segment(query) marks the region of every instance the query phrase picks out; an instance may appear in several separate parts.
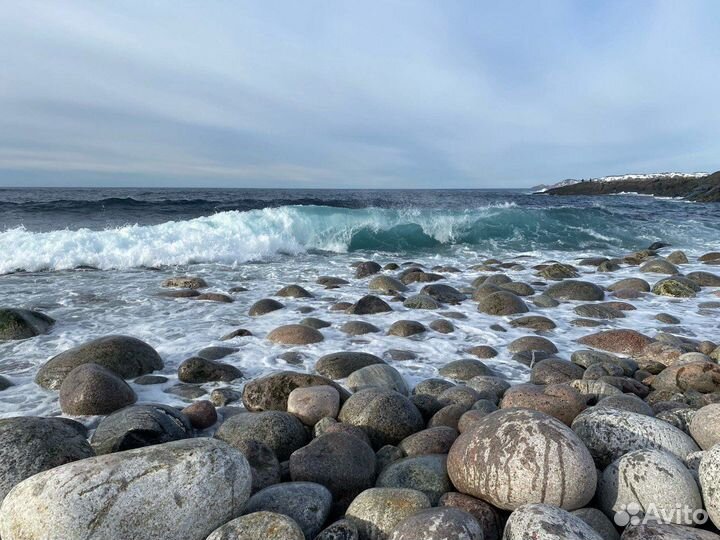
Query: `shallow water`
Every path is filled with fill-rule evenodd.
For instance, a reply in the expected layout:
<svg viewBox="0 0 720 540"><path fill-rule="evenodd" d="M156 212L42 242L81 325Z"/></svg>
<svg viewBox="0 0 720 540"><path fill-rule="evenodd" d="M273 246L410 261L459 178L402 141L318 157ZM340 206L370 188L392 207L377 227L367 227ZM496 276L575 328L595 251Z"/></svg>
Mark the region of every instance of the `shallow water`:
<svg viewBox="0 0 720 540"><path fill-rule="evenodd" d="M466 288L480 273L467 268L491 257L522 263L526 270L505 272L515 281L537 282L532 266L550 259L573 263L583 256L619 256L662 239L685 251L692 262L705 251L720 250L720 221L714 206L632 197L580 198L563 199L512 192L299 192L231 191L115 192L80 190L58 193L7 190L0 192L3 230L0 234L0 305L40 309L58 321L49 334L22 341L0 343L0 371L16 385L0 393L0 417L21 414L60 414L56 392L43 390L32 382L38 367L53 355L90 339L111 333L133 335L150 343L163 356L168 383L152 386L132 385L142 400L183 406L183 399L162 391L177 383L176 370L179 363L207 345L237 346L239 351L221 360L238 366L248 379L279 369L312 370L315 360L324 353L353 349L383 356L390 348L417 352L416 360L388 361L412 383L435 374L448 361L469 357L464 350L484 343L499 349L499 357L484 362L514 381L526 380L529 369L511 360L506 344L530 331L508 327L507 319L478 314L474 300L439 310L460 312L468 318L452 321L457 331L444 335L430 330L419 337L405 338L376 334L350 338L338 329L347 320L367 320L385 331L395 319L412 319L427 324L440 317L439 312L407 309L395 302L391 314L353 316L328 310L337 301L354 301L367 292L368 279L354 280L351 262L370 259L380 263L414 261L427 266L452 265L464 272L445 274L449 285ZM650 295L631 301L638 309L596 329L570 326L576 301L543 311L528 303L532 312L553 318L559 328L543 334L554 342L565 359L579 347L573 339L606 328L633 328L652 336L663 326L653 318L659 312L668 312L682 319L680 334L718 341L718 310L698 310L700 301L719 300L714 290L706 287L697 298L680 300ZM162 280L180 273L205 277L212 291L226 292L233 286L244 285L249 291L235 294L231 304L157 297ZM291 348L270 344L264 336L276 326L297 322L308 315L329 321L333 326L321 330L326 340L314 345ZM287 308L254 319L247 316L249 305L291 283L301 284L316 296L311 299L280 299ZM639 275L637 267L625 267L614 273L596 273L594 267L579 267L585 280L607 285L623 277ZM352 284L328 291L314 283L319 275L342 276ZM277 357L288 349L303 352L304 364L291 366ZM218 338L239 327L247 328L255 335L221 342ZM715 267L690 262L682 271L715 271ZM424 284L411 284L406 295L417 293ZM503 333L488 328L498 322L509 330ZM103 270L72 270L79 265L95 266ZM212 204L220 201L230 207L216 212ZM297 312L300 306L315 308L311 314ZM208 391L228 383L203 384ZM643 275L651 284L663 276ZM312 204L275 205L277 201Z"/></svg>

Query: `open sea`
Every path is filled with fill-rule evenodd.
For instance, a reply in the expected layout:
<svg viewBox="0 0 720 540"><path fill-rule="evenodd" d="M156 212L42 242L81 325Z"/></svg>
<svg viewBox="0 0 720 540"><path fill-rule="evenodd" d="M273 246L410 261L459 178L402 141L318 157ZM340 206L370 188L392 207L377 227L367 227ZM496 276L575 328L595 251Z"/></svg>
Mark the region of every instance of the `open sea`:
<svg viewBox="0 0 720 540"><path fill-rule="evenodd" d="M463 289L482 273L468 268L490 258L520 263L525 269L506 271L514 281L538 282L533 266L550 259L575 264L579 258L598 255L619 257L661 240L685 251L691 261L682 271L714 269L694 262L697 255L720 248L720 206L629 195L601 197L555 197L518 190L432 190L388 191L223 189L0 189L0 306L40 309L58 321L49 334L22 341L0 342L0 372L15 385L0 393L0 416L60 414L57 393L40 388L32 380L39 366L57 353L88 340L112 333L136 336L156 348L164 360L167 383L151 386L132 385L142 402L151 401L183 406L182 398L164 391L177 383L177 365L210 344L236 347L237 351L222 360L240 368L248 379L281 369L311 371L319 355L342 350L359 350L385 357L392 348L413 351L415 359L391 362L410 382L436 375L438 367L449 361L467 357L466 348L487 343L502 352L487 364L514 381L526 380L529 370L511 359L503 346L528 331L507 326L507 333L489 328L503 319L478 313L472 299L448 308L467 317L453 320L456 330L449 335L430 331L411 339L377 333L353 338L338 330L345 320L366 320L385 330L397 319L414 319L426 325L440 316L431 310L408 310L398 301L391 313L359 317L328 309L334 302L355 301L368 292L368 279L354 279L352 263L363 260L457 267L461 272L447 272L445 283ZM663 326L653 317L660 310L682 318L681 333L718 340L718 318L696 306L709 297L682 300L650 295L634 301L638 310L626 312L627 317L607 324L654 334ZM249 290L231 294L235 302L224 303L158 296L163 279L178 275L202 276L209 284L209 291L225 293L240 285ZM331 322L320 344L291 348L271 344L264 336L276 326L297 322L308 315ZM572 341L591 331L568 323L577 317L570 302L551 311L558 328L547 334L566 359L578 346ZM310 299L281 299L286 308L255 319L246 315L250 305L295 282L315 295ZM615 273L597 273L594 267L579 267L583 279L604 285L639 272L636 267L624 267ZM351 284L329 291L315 283L318 275L346 278ZM289 349L302 352L302 363L290 365L278 356ZM254 335L221 342L220 337L241 326ZM414 283L406 295L417 293L424 284ZM203 384L208 392L227 383ZM301 307L314 309L311 313L300 313ZM651 284L662 276L648 276Z"/></svg>

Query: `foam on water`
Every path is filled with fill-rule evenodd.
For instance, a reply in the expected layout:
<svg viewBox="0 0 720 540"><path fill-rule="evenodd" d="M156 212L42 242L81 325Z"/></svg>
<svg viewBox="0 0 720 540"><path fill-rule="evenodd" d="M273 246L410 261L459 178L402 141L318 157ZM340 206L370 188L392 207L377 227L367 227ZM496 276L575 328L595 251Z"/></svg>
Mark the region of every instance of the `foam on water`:
<svg viewBox="0 0 720 540"><path fill-rule="evenodd" d="M171 221L154 225L129 225L99 230L86 228L35 232L20 226L0 232L0 274L16 271L60 270L88 266L104 269L123 269L167 266L209 262L231 265L318 250L339 253L361 250L379 250L395 253L400 251L430 249L444 246L467 245L509 253L515 251L560 249L564 250L625 248L633 249L643 237L650 241L656 238L658 228L663 227L663 238L690 247L717 233L717 229L708 231L705 225L688 220L682 223L664 224L661 216L655 221L632 220L632 216L618 216L603 206L527 208L507 202L478 208L459 210L419 208L396 209L384 208L349 209L325 206L287 206L246 211L229 211L182 221Z"/></svg>

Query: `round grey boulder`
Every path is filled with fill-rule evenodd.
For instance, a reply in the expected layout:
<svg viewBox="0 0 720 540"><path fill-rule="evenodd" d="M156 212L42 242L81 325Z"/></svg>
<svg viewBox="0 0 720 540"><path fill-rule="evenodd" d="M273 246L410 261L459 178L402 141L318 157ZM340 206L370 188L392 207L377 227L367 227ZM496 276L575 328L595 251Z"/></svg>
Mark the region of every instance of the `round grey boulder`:
<svg viewBox="0 0 720 540"><path fill-rule="evenodd" d="M384 364L376 364L367 366L355 371L348 376L346 384L353 392L369 388L380 388L395 391L404 395L409 395L409 389L403 377L395 368L383 363Z"/></svg>
<svg viewBox="0 0 720 540"><path fill-rule="evenodd" d="M111 371L124 379L131 379L163 368L162 360L156 351L146 343L133 337L118 335L110 335L90 341L63 352L54 357L42 366L36 375L35 382L44 388L57 390L70 372L79 365L92 363L97 364Z"/></svg>
<svg viewBox="0 0 720 540"><path fill-rule="evenodd" d="M604 299L604 294L603 289L593 283L582 281L568 279L552 285L543 293L556 300L598 301Z"/></svg>
<svg viewBox="0 0 720 540"><path fill-rule="evenodd" d="M43 471L74 461L94 456L94 451L86 439L86 431L83 425L71 420L59 418L28 417L13 417L0 420L0 502L13 487L23 480Z"/></svg>
<svg viewBox="0 0 720 540"><path fill-rule="evenodd" d="M363 321L349 321L340 326L340 331L352 336L364 335L370 333L380 333L380 328L370 323Z"/></svg>
<svg viewBox="0 0 720 540"><path fill-rule="evenodd" d="M510 516L506 525L503 540L606 540L588 524L578 517L556 506L535 503L522 506L516 509Z"/></svg>
<svg viewBox="0 0 720 540"><path fill-rule="evenodd" d="M403 292L407 290L407 286L397 279L386 275L378 275L370 280L368 287L371 291L376 291L385 294L394 294L399 292Z"/></svg>
<svg viewBox="0 0 720 540"><path fill-rule="evenodd" d="M390 537L391 540L484 540L483 529L475 518L467 512L458 508L448 507L440 507L422 510L406 518L395 527Z"/></svg>
<svg viewBox="0 0 720 540"><path fill-rule="evenodd" d="M305 535L296 522L288 516L272 512L262 511L241 516L227 523L214 531L206 540L255 540L259 539L268 540L305 540Z"/></svg>
<svg viewBox="0 0 720 540"><path fill-rule="evenodd" d="M704 452L700 462L699 473L699 480L705 507L711 520L716 527L720 527L720 491L718 487L720 484L720 445L715 445L711 449Z"/></svg>
<svg viewBox="0 0 720 540"><path fill-rule="evenodd" d="M179 411L173 407L157 404L142 404L129 406L117 411L102 419L95 429L91 441L93 447L98 455L124 451L183 439L192 437L193 431L188 419Z"/></svg>
<svg viewBox="0 0 720 540"><path fill-rule="evenodd" d="M0 509L0 535L9 540L40 538L51 540L85 540L89 538L137 538L139 534L144 540L165 540L169 538L204 539L216 529L239 515L250 493L250 468L242 454L223 442L206 438L195 438L79 460L35 475L18 484L6 497Z"/></svg>
<svg viewBox="0 0 720 540"><path fill-rule="evenodd" d="M254 494L247 502L243 510L244 515L262 511L278 513L289 517L295 521L299 526L306 538L313 538L319 533L329 514L332 502L332 495L325 487L319 484L308 482L287 482L270 486Z"/></svg>
<svg viewBox="0 0 720 540"><path fill-rule="evenodd" d="M289 461L290 476L293 481L305 481L320 484L329 489L337 503L344 509L362 491L374 486L376 467L376 455L370 446L349 433L335 432L325 434L313 440L310 444L299 449L292 454Z"/></svg>
<svg viewBox="0 0 720 540"><path fill-rule="evenodd" d="M199 356L195 356L185 360L178 366L178 379L183 382L190 383L203 383L211 381L222 381L229 382L242 377L242 372L237 368L232 365L204 358Z"/></svg>
<svg viewBox="0 0 720 540"><path fill-rule="evenodd" d="M595 407L580 414L572 423L572 429L583 442L592 455L598 466L603 469L617 459L631 451L645 449L658 449L669 453L684 462L688 454L700 449L689 436L677 428L659 419L642 414L615 409Z"/></svg>
<svg viewBox="0 0 720 540"><path fill-rule="evenodd" d="M465 381L477 376L488 376L492 375L492 371L489 367L479 360L471 359L462 359L449 362L442 366L438 372L441 376L460 381Z"/></svg>
<svg viewBox="0 0 720 540"><path fill-rule="evenodd" d="M438 426L420 431L402 440L398 445L404 452L407 456L416 456L432 454L447 454L453 443L459 434L457 430L447 426Z"/></svg>
<svg viewBox="0 0 720 540"><path fill-rule="evenodd" d="M492 413L479 420L473 428L461 434L452 446L448 456L448 474L458 491L484 500L499 508L511 510L532 502L544 502L572 510L586 505L594 494L596 486L596 469L590 454L581 441L569 428L554 418L539 412L521 409L504 409ZM556 463L563 463L563 467L557 467Z"/></svg>
<svg viewBox="0 0 720 540"><path fill-rule="evenodd" d="M376 449L388 444L396 444L411 434L421 430L424 426L422 415L411 401L401 394L392 391L374 388L370 388L353 394L344 404L339 415L339 421L363 428Z"/></svg>
<svg viewBox="0 0 720 540"><path fill-rule="evenodd" d="M506 316L521 313L527 313L529 309L523 300L518 296L510 292L504 291L495 292L483 297L479 300L477 310L480 312L497 316Z"/></svg>
<svg viewBox="0 0 720 540"><path fill-rule="evenodd" d="M242 396L243 405L250 411L262 411L266 410L287 411L289 394L296 388L328 385L336 389L339 393L341 402L345 401L350 395L347 390L330 379L323 376L292 371L282 371L254 379L246 383L243 389Z"/></svg>
<svg viewBox="0 0 720 540"><path fill-rule="evenodd" d="M421 510L430 508L431 504L426 495L419 491L411 489L391 488L371 488L359 494L352 502L346 512L346 519L355 524L360 534L360 540L389 540L395 526L409 516Z"/></svg>
<svg viewBox="0 0 720 540"><path fill-rule="evenodd" d="M315 365L315 369L317 373L330 379L342 379L348 377L351 373L367 366L386 363L380 358L368 352L338 352L325 355L318 359Z"/></svg>
<svg viewBox="0 0 720 540"><path fill-rule="evenodd" d="M445 492L453 491L453 487L447 473L447 456L443 454L426 455L407 457L394 462L385 468L379 475L376 483L377 487L405 488L418 490L424 493L434 506Z"/></svg>
<svg viewBox="0 0 720 540"><path fill-rule="evenodd" d="M627 509L631 504L637 507L639 511L636 515L641 518L645 517L655 521L668 521L672 523L692 525L692 513L702 508L702 499L696 482L692 474L678 459L664 451L651 449L631 451L609 465L602 474L598 486L598 499L601 509L610 516ZM684 513L686 508L690 513Z"/></svg>
<svg viewBox="0 0 720 540"><path fill-rule="evenodd" d="M266 411L262 412L242 413L227 418L221 425L214 436L234 446L242 441L255 440L266 444L277 456L280 461L286 461L293 452L307 443L308 435L303 425L294 415L279 411Z"/></svg>
<svg viewBox="0 0 720 540"><path fill-rule="evenodd" d="M266 299L262 299L254 303L250 308L247 314L252 317L261 316L284 308L284 305L276 300L267 298Z"/></svg>
<svg viewBox="0 0 720 540"><path fill-rule="evenodd" d="M708 450L720 442L720 403L715 403L705 406L696 411L693 416L689 428L690 434L693 438L703 450Z"/></svg>

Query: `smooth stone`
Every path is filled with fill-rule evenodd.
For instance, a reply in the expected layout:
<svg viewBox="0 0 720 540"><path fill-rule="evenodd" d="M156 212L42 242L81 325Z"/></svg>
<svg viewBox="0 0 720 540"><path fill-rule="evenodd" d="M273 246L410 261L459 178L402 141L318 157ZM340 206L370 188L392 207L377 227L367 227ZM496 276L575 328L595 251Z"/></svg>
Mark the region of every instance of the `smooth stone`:
<svg viewBox="0 0 720 540"><path fill-rule="evenodd" d="M201 400L193 403L181 411L188 419L193 427L200 430L206 429L214 425L218 419L217 412L213 404L207 400Z"/></svg>
<svg viewBox="0 0 720 540"><path fill-rule="evenodd" d="M716 527L720 526L720 491L718 487L720 484L720 445L715 445L711 449L704 452L701 459L699 469L699 481L706 509L711 521Z"/></svg>
<svg viewBox="0 0 720 540"><path fill-rule="evenodd" d="M340 326L340 331L352 336L364 335L370 333L378 333L382 330L376 326L370 323L362 321L349 321Z"/></svg>
<svg viewBox="0 0 720 540"><path fill-rule="evenodd" d="M108 369L124 379L131 379L163 368L163 361L155 350L143 341L132 337L119 335L110 335L87 342L65 351L52 358L40 368L35 378L35 382L43 388L57 390L71 371L80 365L87 364L96 364Z"/></svg>
<svg viewBox="0 0 720 540"><path fill-rule="evenodd" d="M510 292L505 291L501 291L487 295L479 300L477 310L480 312L497 316L506 316L521 313L525 313L530 310L520 297Z"/></svg>
<svg viewBox="0 0 720 540"><path fill-rule="evenodd" d="M406 396L409 394L409 389L403 377L395 368L383 363L384 364L375 364L364 367L352 372L348 377L346 383L348 387L354 392L370 388L379 388L394 391Z"/></svg>
<svg viewBox="0 0 720 540"><path fill-rule="evenodd" d="M720 275L714 274L709 272L699 271L688 273L686 277L694 282L698 285L702 287L720 287Z"/></svg>
<svg viewBox="0 0 720 540"><path fill-rule="evenodd" d="M691 298L695 297L700 288L694 281L679 277L673 277L660 280L653 285L652 292L656 295L680 298Z"/></svg>
<svg viewBox="0 0 720 540"><path fill-rule="evenodd" d="M507 522L503 540L606 540L588 524L578 517L556 506L545 504L527 504L516 509L510 516Z"/></svg>
<svg viewBox="0 0 720 540"><path fill-rule="evenodd" d="M299 324L305 326L318 330L323 328L327 328L331 326L331 323L318 318L308 317L301 320Z"/></svg>
<svg viewBox="0 0 720 540"><path fill-rule="evenodd" d="M701 408L693 414L689 427L690 434L693 438L703 450L709 450L714 446L720 442L720 403L712 403Z"/></svg>
<svg viewBox="0 0 720 540"><path fill-rule="evenodd" d="M500 409L518 408L534 410L553 417L569 426L573 421L586 407L586 401L580 393L570 386L565 384L537 385L527 383L513 386L506 391L500 404Z"/></svg>
<svg viewBox="0 0 720 540"><path fill-rule="evenodd" d="M364 261L357 264L355 268L355 278L362 278L366 277L370 275L376 274L382 270L381 266L377 263L373 261Z"/></svg>
<svg viewBox="0 0 720 540"><path fill-rule="evenodd" d="M411 434L421 430L425 425L421 414L411 401L401 394L392 391L375 388L371 388L354 393L344 404L341 409L338 417L341 422L363 428L376 449L388 444L397 444Z"/></svg>
<svg viewBox="0 0 720 540"><path fill-rule="evenodd" d="M571 358L572 362L586 368L596 364L609 364L616 365L622 368L626 376L632 376L634 372L638 369L638 365L636 361L626 358L622 358L606 352L591 350L579 350L572 353Z"/></svg>
<svg viewBox="0 0 720 540"><path fill-rule="evenodd" d="M345 401L350 395L347 390L328 378L319 375L303 373L292 371L281 371L249 381L244 386L242 396L243 404L248 411L260 411L269 410L286 411L289 394L296 388L329 385L336 389L340 395L341 402Z"/></svg>
<svg viewBox="0 0 720 540"><path fill-rule="evenodd" d="M550 319L543 316L532 315L528 316L525 316L514 319L509 323L512 328L528 328L537 331L548 331L556 328L556 324Z"/></svg>
<svg viewBox="0 0 720 540"><path fill-rule="evenodd" d="M429 499L424 493L413 489L391 488L371 488L360 493L352 502L346 512L345 517L356 526L360 534L360 540L389 540L394 527L407 517L431 506Z"/></svg>
<svg viewBox="0 0 720 540"><path fill-rule="evenodd" d="M157 404L141 404L127 407L108 415L100 421L95 430L91 439L91 443L95 451L99 455L123 451L175 441L192 437L192 427L187 417L175 408L169 406Z"/></svg>
<svg viewBox="0 0 720 540"><path fill-rule="evenodd" d="M567 279L548 287L544 294L556 300L598 301L604 299L604 291L599 286L589 282Z"/></svg>
<svg viewBox="0 0 720 540"><path fill-rule="evenodd" d="M332 495L325 487L319 484L308 482L286 482L267 487L254 494L247 502L243 510L244 515L261 511L278 513L287 516L296 522L302 531L306 538L313 538L319 533L329 514L332 502Z"/></svg>
<svg viewBox="0 0 720 540"><path fill-rule="evenodd" d="M251 491L254 493L271 485L277 484L281 482L281 468L280 463L272 449L262 442L252 439L245 440L237 440L232 445L243 454L247 460L251 468L252 474L252 486Z"/></svg>
<svg viewBox="0 0 720 540"><path fill-rule="evenodd" d="M214 436L234 446L240 441L256 440L265 444L275 453L280 461L286 461L294 451L307 444L308 435L302 423L294 416L286 412L276 411L263 411L237 414L225 420L220 426Z"/></svg>
<svg viewBox="0 0 720 540"><path fill-rule="evenodd" d="M288 395L288 406L287 411L296 416L306 425L313 426L323 417L337 417L340 405L340 398L339 393L333 386L316 386L314 387L304 387L295 389Z"/></svg>
<svg viewBox="0 0 720 540"><path fill-rule="evenodd" d="M73 461L91 457L96 454L86 439L86 431L83 425L68 419L23 416L0 419L0 502L13 487L22 481L36 474Z"/></svg>
<svg viewBox="0 0 720 540"><path fill-rule="evenodd" d="M241 400L242 396L240 392L229 387L215 388L210 394L210 401L217 407L223 407L231 403Z"/></svg>
<svg viewBox="0 0 720 540"><path fill-rule="evenodd" d="M78 416L106 415L132 404L137 400L137 396L130 386L121 378L111 371L97 364L82 364L73 369L67 376L62 383L59 390L59 402L61 410L66 414Z"/></svg>
<svg viewBox="0 0 720 540"><path fill-rule="evenodd" d="M466 298L465 295L453 287L443 284L432 284L424 286L421 290L420 293L431 297L440 303L453 305L461 303Z"/></svg>
<svg viewBox="0 0 720 540"><path fill-rule="evenodd" d="M0 509L0 533L5 540L28 540L41 538L49 540L85 540L89 538L142 538L148 540L164 540L171 538L202 540L219 527L239 515L250 494L250 467L241 453L220 441L199 437L75 461L35 475L18 484L6 497Z"/></svg>
<svg viewBox="0 0 720 540"><path fill-rule="evenodd" d="M626 289L634 290L640 292L650 292L651 288L649 283L645 280L641 278L624 278L608 286L608 290L615 292L621 290L628 290Z"/></svg>
<svg viewBox="0 0 720 540"><path fill-rule="evenodd" d="M455 492L447 492L440 498L438 507L449 507L461 509L473 516L481 526L484 540L500 540L503 532L504 524L504 520L500 515L499 511L486 502L467 495Z"/></svg>
<svg viewBox="0 0 720 540"><path fill-rule="evenodd" d="M594 319L609 319L624 318L625 314L620 310L607 305L599 304L582 304L575 307L574 311L578 316Z"/></svg>
<svg viewBox="0 0 720 540"><path fill-rule="evenodd" d="M323 341L324 337L317 329L300 324L291 324L278 327L273 330L267 335L267 339L273 343L287 345L304 345L316 343Z"/></svg>
<svg viewBox="0 0 720 540"><path fill-rule="evenodd" d="M314 540L360 540L360 534L355 524L347 519L342 519L337 521L322 531Z"/></svg>
<svg viewBox="0 0 720 540"><path fill-rule="evenodd" d="M596 407L583 412L573 421L572 428L585 445L600 468L604 468L617 459L631 451L645 449L656 449L665 451L684 461L688 454L700 449L689 436L674 426L653 417L622 410Z"/></svg>
<svg viewBox="0 0 720 540"><path fill-rule="evenodd" d="M403 306L409 309L419 309L432 310L439 309L442 305L436 300L428 295L422 294L418 294L410 296L403 301Z"/></svg>
<svg viewBox="0 0 720 540"><path fill-rule="evenodd" d="M591 455L578 437L566 426L554 418L538 412L520 409L504 409L490 414L476 424L474 428L461 434L452 446L448 456L448 475L458 491L484 500L501 509L512 510L532 502L544 502L557 505L570 510L585 506L594 494L596 486L596 470ZM557 467L556 463L563 463L563 467Z"/></svg>
<svg viewBox="0 0 720 540"><path fill-rule="evenodd" d="M471 348L467 352L481 359L488 359L496 357L498 354L497 350L490 346L484 345L480 345Z"/></svg>
<svg viewBox="0 0 720 540"><path fill-rule="evenodd" d="M178 379L183 382L190 383L203 383L213 381L220 381L229 382L237 379L242 378L243 374L239 369L232 365L211 360L197 356L185 360L178 366Z"/></svg>
<svg viewBox="0 0 720 540"><path fill-rule="evenodd" d="M214 346L202 348L196 355L197 356L209 360L218 360L234 353L240 349L232 347Z"/></svg>
<svg viewBox="0 0 720 540"><path fill-rule="evenodd" d="M369 315L387 312L391 312L392 308L385 301L374 295L366 295L346 309L345 312L349 314L362 315Z"/></svg>
<svg viewBox="0 0 720 540"><path fill-rule="evenodd" d="M639 271L645 273L654 273L675 275L680 273L678 267L666 260L661 258L657 258L646 262L640 266Z"/></svg>
<svg viewBox="0 0 720 540"><path fill-rule="evenodd" d="M300 285L292 284L283 287L275 293L275 296L283 297L300 298L311 298L314 296L312 294Z"/></svg>
<svg viewBox="0 0 720 540"><path fill-rule="evenodd" d="M479 360L471 359L462 359L449 362L444 365L439 369L438 374L448 378L461 381L465 381L477 376L485 376L492 375L492 370Z"/></svg>
<svg viewBox="0 0 720 540"><path fill-rule="evenodd" d="M569 382L573 380L582 379L585 372L583 368L574 363L556 358L547 358L536 363L532 368L530 382L534 384L559 384ZM622 375L622 370L619 371Z"/></svg>
<svg viewBox="0 0 720 540"><path fill-rule="evenodd" d="M437 398L446 390L457 385L447 380L436 378L431 378L429 379L425 379L419 382L413 389L412 393L416 395L429 395Z"/></svg>
<svg viewBox="0 0 720 540"><path fill-rule="evenodd" d="M466 382L467 386L473 389L481 395L495 403L499 402L503 395L512 386L506 380L495 376L476 376Z"/></svg>
<svg viewBox="0 0 720 540"><path fill-rule="evenodd" d="M451 333L455 331L455 327L450 321L443 319L437 319L428 324L429 328L439 333L446 334Z"/></svg>
<svg viewBox="0 0 720 540"><path fill-rule="evenodd" d="M221 293L209 292L194 296L194 299L200 301L209 301L223 303L231 303L235 300L231 296Z"/></svg>
<svg viewBox="0 0 720 540"><path fill-rule="evenodd" d="M227 334L223 335L220 339L223 341L227 341L233 339L237 337L248 337L254 335L250 331L244 328L240 328L235 330L234 330Z"/></svg>
<svg viewBox="0 0 720 540"><path fill-rule="evenodd" d="M677 525L662 523L650 523L634 526L628 526L624 531L621 540L720 540L720 536L712 532L682 525Z"/></svg>
<svg viewBox="0 0 720 540"><path fill-rule="evenodd" d="M325 355L318 359L315 365L315 370L321 375L330 379L342 379L347 377L355 371L368 366L375 365L384 365L385 363L381 358L369 353L347 351L349 352L338 352Z"/></svg>
<svg viewBox="0 0 720 540"><path fill-rule="evenodd" d="M439 426L420 431L402 440L398 446L408 457L432 454L447 454L453 443L459 434L457 430L446 426Z"/></svg>
<svg viewBox="0 0 720 540"><path fill-rule="evenodd" d="M266 299L262 299L256 302L249 308L248 315L254 317L261 316L284 308L285 306L281 303L276 300L267 298Z"/></svg>
<svg viewBox="0 0 720 540"><path fill-rule="evenodd" d="M386 334L401 337L408 337L424 333L426 329L424 325L416 321L408 320L401 320L393 322Z"/></svg>
<svg viewBox="0 0 720 540"><path fill-rule="evenodd" d="M373 449L352 434L339 432L329 432L315 439L306 446L295 451L290 457L290 475L293 481L308 481L323 485L331 492L336 503L343 511L358 494L374 485L376 470L376 457Z"/></svg>
<svg viewBox="0 0 720 540"><path fill-rule="evenodd" d="M378 275L370 280L368 284L369 290L379 292L385 294L394 294L398 292L403 292L407 290L407 286L399 280L390 276L384 275Z"/></svg>
<svg viewBox="0 0 720 540"><path fill-rule="evenodd" d="M453 488L447 473L447 456L442 454L433 454L407 457L396 461L386 467L379 475L376 483L377 487L414 489L423 492L434 506L442 495Z"/></svg>
<svg viewBox="0 0 720 540"><path fill-rule="evenodd" d="M626 329L615 329L603 331L593 334L587 335L577 340L581 344L613 353L624 354L631 356L636 356L642 353L643 349L652 342L651 338L634 330Z"/></svg>
<svg viewBox="0 0 720 540"><path fill-rule="evenodd" d="M592 527L592 529L599 533L604 540L620 540L620 534L618 533L614 524L603 512L595 508L587 507L571 511L571 514L579 518Z"/></svg>
<svg viewBox="0 0 720 540"><path fill-rule="evenodd" d="M698 486L693 476L683 463L669 453L653 449L646 449L629 452L612 463L605 469L599 480L597 498L602 509L608 515L613 515L626 509L631 505L637 505L639 509L638 517L666 521L677 524L692 525L692 512L702 509L702 500ZM683 509L688 509L691 514L685 514Z"/></svg>
<svg viewBox="0 0 720 540"><path fill-rule="evenodd" d="M507 345L507 350L512 353L517 353L541 351L552 354L558 352L557 347L548 339L538 336L524 336L514 340Z"/></svg>
<svg viewBox="0 0 720 540"><path fill-rule="evenodd" d="M580 275L575 268L571 265L559 263L553 263L539 270L538 275L546 279L559 281L560 280L577 277Z"/></svg>
<svg viewBox="0 0 720 540"><path fill-rule="evenodd" d="M48 332L55 322L54 319L38 311L24 309L10 308L2 308L0 311L0 341L5 340L19 340L31 338Z"/></svg>
<svg viewBox="0 0 720 540"><path fill-rule="evenodd" d="M448 507L424 509L412 515L396 525L390 537L391 540L484 540L483 529L475 518L467 512L458 508Z"/></svg>
<svg viewBox="0 0 720 540"><path fill-rule="evenodd" d="M209 285L203 278L195 276L177 276L164 280L162 283L162 287L171 288L175 288L196 289L205 288Z"/></svg>
<svg viewBox="0 0 720 540"><path fill-rule="evenodd" d="M645 401L633 394L620 394L606 397L597 402L597 407L615 409L627 411L648 416L655 416L653 409Z"/></svg>
<svg viewBox="0 0 720 540"><path fill-rule="evenodd" d="M223 525L214 531L206 540L305 540L305 535L296 522L288 516L272 512L261 511L245 515L235 519Z"/></svg>

